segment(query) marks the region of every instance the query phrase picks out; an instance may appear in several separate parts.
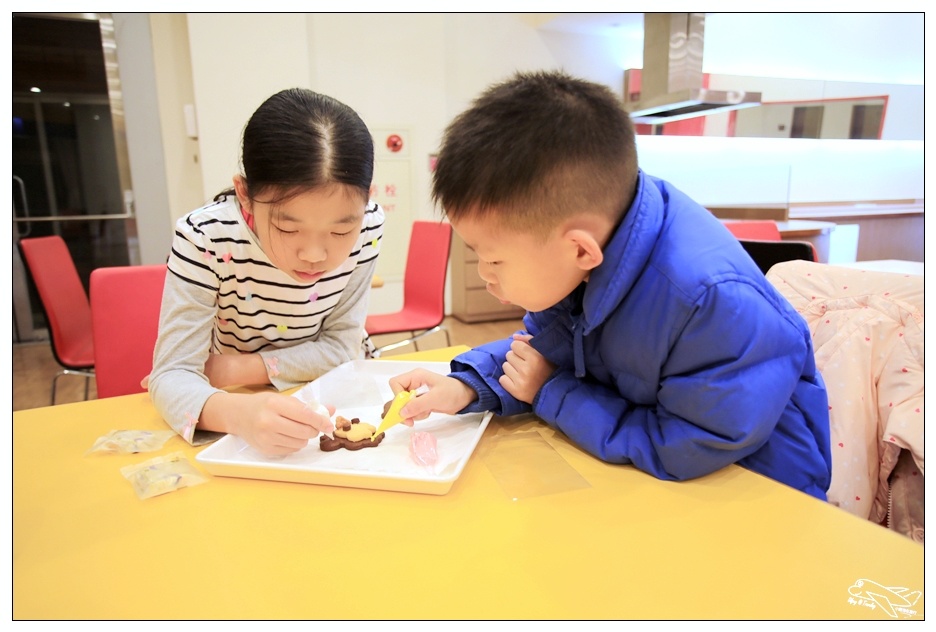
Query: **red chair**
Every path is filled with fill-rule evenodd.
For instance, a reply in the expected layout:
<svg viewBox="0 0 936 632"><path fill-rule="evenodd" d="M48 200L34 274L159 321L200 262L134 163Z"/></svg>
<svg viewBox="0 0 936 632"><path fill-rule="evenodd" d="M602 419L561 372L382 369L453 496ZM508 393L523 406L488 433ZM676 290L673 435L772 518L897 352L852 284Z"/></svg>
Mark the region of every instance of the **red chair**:
<svg viewBox="0 0 936 632"><path fill-rule="evenodd" d="M382 352L404 346L412 343L418 349L417 339L439 331L445 332L447 344L451 345L448 332L441 324L444 318L444 294L452 235L451 224L429 221L413 221L403 283L404 299L402 309L396 312L368 316L365 323L365 330L369 336L394 333L409 332L410 338L378 347L374 355L379 356Z"/></svg>
<svg viewBox="0 0 936 632"><path fill-rule="evenodd" d="M754 240L781 241L781 234L775 221L769 220L739 220L737 221L724 221L723 223L733 235L739 239Z"/></svg>
<svg viewBox="0 0 936 632"><path fill-rule="evenodd" d="M88 398L90 379L95 377L95 353L93 341L89 300L66 243L59 235L20 239L19 246L26 267L38 293L49 331L53 356L62 369L53 379L50 404L54 405L58 379L64 375L76 375L85 377L85 399Z"/></svg>
<svg viewBox="0 0 936 632"><path fill-rule="evenodd" d="M90 279L90 303L94 341L96 352L96 376L98 397L102 398L144 392L139 382L152 371L154 350L158 333L159 318L167 269L165 264L105 267L93 270Z"/></svg>
<svg viewBox="0 0 936 632"><path fill-rule="evenodd" d="M783 241L782 236L776 223L771 220L739 220L737 221L722 221L726 227L742 244L753 257L752 251L759 255L755 259L759 264L768 265L766 269L762 268L765 273L773 263L794 259L803 259L818 262L819 256L815 245L810 242L795 242L799 244L808 243L812 254L803 254L801 245L787 247L781 246L775 248L768 245L759 245L752 242L772 242Z"/></svg>

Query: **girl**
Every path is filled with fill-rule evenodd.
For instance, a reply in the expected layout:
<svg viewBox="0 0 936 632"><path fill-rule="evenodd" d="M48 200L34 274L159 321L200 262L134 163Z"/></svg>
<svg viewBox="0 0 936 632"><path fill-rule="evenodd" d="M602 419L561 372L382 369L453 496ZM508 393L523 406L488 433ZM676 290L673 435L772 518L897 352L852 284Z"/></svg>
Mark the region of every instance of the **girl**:
<svg viewBox="0 0 936 632"><path fill-rule="evenodd" d="M242 174L234 176L233 187L219 194L212 202L177 221L168 268L153 370L147 382L154 404L169 425L194 446L215 439L222 433L236 434L266 455L284 455L302 448L320 431L331 431L331 421L294 398L267 390L249 393L231 393L219 389L234 385L272 385L281 390L308 382L344 362L361 357L362 346L371 344L363 330L369 289L379 250L384 213L368 196L373 176L374 152L371 135L359 116L347 106L327 96L303 89L287 89L272 96L255 111L243 131Z"/></svg>

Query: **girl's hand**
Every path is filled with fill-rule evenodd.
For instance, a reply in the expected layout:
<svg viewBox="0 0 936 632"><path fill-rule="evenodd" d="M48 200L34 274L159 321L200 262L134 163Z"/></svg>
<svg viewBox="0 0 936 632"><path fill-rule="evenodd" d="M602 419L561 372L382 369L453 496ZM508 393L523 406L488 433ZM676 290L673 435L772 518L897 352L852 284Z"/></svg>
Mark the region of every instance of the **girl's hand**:
<svg viewBox="0 0 936 632"><path fill-rule="evenodd" d="M512 343L506 357L506 361L502 366L504 373L499 379L500 385L509 393L518 400L532 405L534 398L548 378L555 371L555 366L528 343L533 337L528 334L514 334Z"/></svg>
<svg viewBox="0 0 936 632"><path fill-rule="evenodd" d="M310 439L315 438L320 432L331 433L335 427L329 418L314 411L297 398L276 393L239 394L217 393L208 399L203 410L199 427L209 430L218 430L239 436L256 449L267 456L277 456L290 454L307 446ZM334 414L334 407L328 407L330 415Z"/></svg>
<svg viewBox="0 0 936 632"><path fill-rule="evenodd" d="M459 380L423 369L417 369L390 379L389 383L395 395L402 391L412 391L424 385L429 387L429 392L412 399L400 410L404 425L412 426L415 421L424 420L433 412L448 414L455 414L477 399L475 391Z"/></svg>

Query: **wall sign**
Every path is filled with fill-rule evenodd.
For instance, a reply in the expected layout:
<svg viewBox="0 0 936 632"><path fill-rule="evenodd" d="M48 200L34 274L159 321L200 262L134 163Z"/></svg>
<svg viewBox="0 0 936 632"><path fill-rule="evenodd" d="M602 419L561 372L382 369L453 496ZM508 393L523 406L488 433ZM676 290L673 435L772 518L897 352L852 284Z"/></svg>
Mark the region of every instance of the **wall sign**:
<svg viewBox="0 0 936 632"><path fill-rule="evenodd" d="M395 128L372 128L375 148L375 162L374 177L369 196L382 206L386 215L381 250L377 265L377 274L389 281L403 280L411 225L413 220L412 197L412 180L409 129Z"/></svg>

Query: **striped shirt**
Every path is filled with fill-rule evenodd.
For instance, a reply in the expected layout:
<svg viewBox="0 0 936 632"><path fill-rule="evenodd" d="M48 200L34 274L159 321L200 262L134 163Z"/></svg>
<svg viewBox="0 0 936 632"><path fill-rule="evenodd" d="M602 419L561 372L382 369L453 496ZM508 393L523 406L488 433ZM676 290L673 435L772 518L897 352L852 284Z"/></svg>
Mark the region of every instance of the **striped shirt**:
<svg viewBox="0 0 936 632"><path fill-rule="evenodd" d="M245 226L236 198L232 196L223 201L212 203L185 216L176 225L176 236L169 261L169 271L183 280L217 297L217 312L211 345L211 353L250 353L273 348L288 347L317 337L327 316L334 310L354 269L377 259L383 224L383 210L374 202L369 203L359 237L347 260L339 267L311 285L298 283L288 274L276 268L262 250L256 236Z"/></svg>
<svg viewBox="0 0 936 632"><path fill-rule="evenodd" d="M342 363L361 357L363 345L370 343L363 328L367 313L367 300L383 233L384 211L373 201L368 203L359 236L347 261L312 284L302 284L275 267L263 251L255 234L248 227L233 195L189 213L178 221L170 255L153 368L148 389L163 418L189 442L196 442L197 434L195 424L208 397L217 392L203 374L208 354L257 353L263 358L271 383L280 390L309 382ZM198 441L218 436L212 432Z"/></svg>

